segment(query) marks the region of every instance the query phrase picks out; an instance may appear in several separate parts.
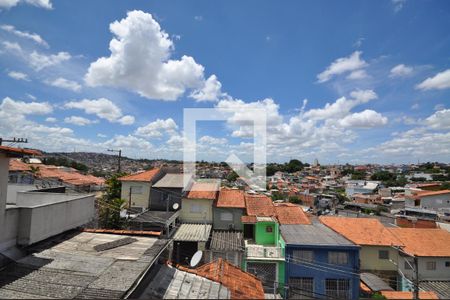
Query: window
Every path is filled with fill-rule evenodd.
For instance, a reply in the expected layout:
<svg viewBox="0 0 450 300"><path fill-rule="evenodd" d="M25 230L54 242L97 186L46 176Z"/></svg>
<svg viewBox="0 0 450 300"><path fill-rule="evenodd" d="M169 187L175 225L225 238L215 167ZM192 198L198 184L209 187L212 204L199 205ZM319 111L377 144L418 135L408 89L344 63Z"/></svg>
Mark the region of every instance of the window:
<svg viewBox="0 0 450 300"><path fill-rule="evenodd" d="M220 215L220 220L223 221L233 221L233 214L229 212L221 212Z"/></svg>
<svg viewBox="0 0 450 300"><path fill-rule="evenodd" d="M314 260L314 255L313 251L305 250L293 250L293 260L298 263L307 262L313 262Z"/></svg>
<svg viewBox="0 0 450 300"><path fill-rule="evenodd" d="M131 186L130 189L130 194L141 194L143 193L142 188L142 186Z"/></svg>
<svg viewBox="0 0 450 300"><path fill-rule="evenodd" d="M450 267L450 261L446 261L445 263L445 267Z"/></svg>
<svg viewBox="0 0 450 300"><path fill-rule="evenodd" d="M387 250L380 250L379 249L378 254L379 259L389 259L389 251Z"/></svg>
<svg viewBox="0 0 450 300"><path fill-rule="evenodd" d="M314 280L313 278L305 277L292 277L290 278L289 279L289 285L290 293L289 298L292 299L313 299L314 297Z"/></svg>
<svg viewBox="0 0 450 300"><path fill-rule="evenodd" d="M331 298L344 299L349 299L350 297L350 280L348 279L326 279L326 295Z"/></svg>
<svg viewBox="0 0 450 300"><path fill-rule="evenodd" d="M436 270L436 262L434 261L430 261L426 263L426 269L429 270Z"/></svg>
<svg viewBox="0 0 450 300"><path fill-rule="evenodd" d="M193 213L202 213L202 206L199 204L192 204L190 207L190 212Z"/></svg>
<svg viewBox="0 0 450 300"><path fill-rule="evenodd" d="M339 252L332 251L328 252L328 263L332 264L336 264L341 265L348 264L348 253L344 252Z"/></svg>
<svg viewBox="0 0 450 300"><path fill-rule="evenodd" d="M270 226L266 226L266 232L268 233L272 233L273 231L273 227L269 225Z"/></svg>

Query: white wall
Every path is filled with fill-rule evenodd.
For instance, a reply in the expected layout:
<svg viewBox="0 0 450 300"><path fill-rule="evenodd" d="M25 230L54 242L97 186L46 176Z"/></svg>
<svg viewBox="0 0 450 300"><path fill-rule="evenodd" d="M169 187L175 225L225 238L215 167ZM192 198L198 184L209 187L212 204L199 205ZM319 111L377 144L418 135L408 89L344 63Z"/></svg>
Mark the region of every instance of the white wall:
<svg viewBox="0 0 450 300"><path fill-rule="evenodd" d="M149 182L126 181L122 181L121 190L121 198L125 200L128 205L130 197L130 187L141 187L142 192L141 194L131 193L131 207L139 207L148 208L150 203L150 195L151 183Z"/></svg>
<svg viewBox="0 0 450 300"><path fill-rule="evenodd" d="M450 257L445 257L441 258L435 257L419 257L418 261L419 267L419 280L450 280L450 267L446 267L445 264L446 261L450 262ZM407 257L403 258L399 257L399 268L407 278L412 279L414 278L413 270L409 270L405 268L405 259L409 259L412 266L414 266L413 259ZM436 270L427 270L426 267L428 261L436 261Z"/></svg>
<svg viewBox="0 0 450 300"><path fill-rule="evenodd" d="M450 208L450 192L449 194L445 194L429 196L421 197L420 206L422 208L426 209L437 210L440 208Z"/></svg>

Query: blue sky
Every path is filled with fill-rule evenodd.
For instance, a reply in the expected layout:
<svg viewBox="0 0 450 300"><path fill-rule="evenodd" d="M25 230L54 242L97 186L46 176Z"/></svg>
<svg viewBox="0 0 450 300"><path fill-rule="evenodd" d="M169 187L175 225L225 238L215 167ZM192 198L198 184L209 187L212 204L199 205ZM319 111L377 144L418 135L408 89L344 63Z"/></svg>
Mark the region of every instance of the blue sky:
<svg viewBox="0 0 450 300"><path fill-rule="evenodd" d="M268 117L268 161L284 161L294 157L310 163L316 156L322 163L404 163L430 160L450 162L450 4L446 1L286 1L281 4L273 1L101 1L0 0L0 136L5 137L27 137L30 146L50 151L89 151L104 152L108 148L121 148L126 156L142 158L182 158L183 132L183 108L213 108L234 110L237 114L222 122L201 122L198 127L198 157L209 160L224 160L232 152L250 162L252 141L240 110L251 114L251 108L266 109Z"/></svg>

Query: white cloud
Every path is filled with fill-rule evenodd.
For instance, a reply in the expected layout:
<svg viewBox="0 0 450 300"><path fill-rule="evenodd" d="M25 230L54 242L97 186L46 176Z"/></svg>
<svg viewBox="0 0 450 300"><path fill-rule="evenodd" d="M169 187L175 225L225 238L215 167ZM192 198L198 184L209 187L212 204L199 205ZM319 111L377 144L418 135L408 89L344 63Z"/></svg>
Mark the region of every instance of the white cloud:
<svg viewBox="0 0 450 300"><path fill-rule="evenodd" d="M45 119L46 122L53 123L57 122L57 119L53 117L49 117Z"/></svg>
<svg viewBox="0 0 450 300"><path fill-rule="evenodd" d="M121 109L111 101L105 98L89 100L91 99L85 99L78 101L73 101L69 102L64 105L65 108L74 109L79 109L84 110L86 114L95 114L100 118L108 120L110 122L116 122L120 123L124 125L129 125L134 123L134 117L127 115L128 116L123 116Z"/></svg>
<svg viewBox="0 0 450 300"><path fill-rule="evenodd" d="M420 108L420 105L417 103L416 103L412 105L411 108L411 109L416 110Z"/></svg>
<svg viewBox="0 0 450 300"><path fill-rule="evenodd" d="M440 89L438 90L446 89L450 88L450 69L448 69L444 71L439 73L432 77L430 77L425 80L416 86L416 89L427 90Z"/></svg>
<svg viewBox="0 0 450 300"><path fill-rule="evenodd" d="M351 92L350 95L353 98L359 103L366 103L372 100L374 100L378 98L378 95L372 90L362 90L358 89Z"/></svg>
<svg viewBox="0 0 450 300"><path fill-rule="evenodd" d="M443 104L437 104L434 106L434 110L439 111L439 110L443 110L445 109L445 105Z"/></svg>
<svg viewBox="0 0 450 300"><path fill-rule="evenodd" d="M74 124L72 125L83 126L97 123L99 122L95 120L91 120L83 117L77 116L69 116L71 117L66 117L64 120L65 123Z"/></svg>
<svg viewBox="0 0 450 300"><path fill-rule="evenodd" d="M369 77L369 76L365 70L359 69L361 70L356 70L351 72L346 78L348 79L355 80L359 80L364 79Z"/></svg>
<svg viewBox="0 0 450 300"><path fill-rule="evenodd" d="M349 56L336 59L330 66L328 66L326 70L321 73L317 75L318 81L320 83L326 82L335 76L338 75L350 72L354 72L361 69L365 68L368 64L362 59L360 57L362 53L361 51L355 51ZM360 78L365 73L358 72L353 73L353 77ZM352 76L351 74L348 76Z"/></svg>
<svg viewBox="0 0 450 300"><path fill-rule="evenodd" d="M22 49L19 44L15 42L4 41L2 42L4 49L5 49L11 52L15 52L20 54L22 53Z"/></svg>
<svg viewBox="0 0 450 300"><path fill-rule="evenodd" d="M399 64L391 69L389 77L393 78L406 77L407 77L413 74L414 68L410 66L407 66L403 64Z"/></svg>
<svg viewBox="0 0 450 300"><path fill-rule="evenodd" d="M97 133L97 137L104 138L108 137L107 136L107 135L101 133Z"/></svg>
<svg viewBox="0 0 450 300"><path fill-rule="evenodd" d="M372 110L364 110L364 111L356 113L351 114L343 118L344 119L339 120L339 124L344 127L361 128L369 128L382 126L387 124L388 121L386 117L383 116L379 113Z"/></svg>
<svg viewBox="0 0 450 300"><path fill-rule="evenodd" d="M202 21L203 19L204 18L200 15L196 15L198 16L194 16L194 20L198 21Z"/></svg>
<svg viewBox="0 0 450 300"><path fill-rule="evenodd" d="M450 109L444 109L436 112L425 120L425 123L432 128L435 129L439 130L450 129Z"/></svg>
<svg viewBox="0 0 450 300"><path fill-rule="evenodd" d="M220 83L215 75L211 75L204 83L204 86L200 89L193 91L190 96L198 101L215 101L219 99L222 94L221 89L221 83Z"/></svg>
<svg viewBox="0 0 450 300"><path fill-rule="evenodd" d="M110 23L110 30L115 36L110 43L111 56L107 57L102 57L91 64L85 77L86 83L91 86L108 86L124 88L133 91L146 98L174 101L184 94L187 89L203 90L205 86L204 67L196 63L193 57L184 55L178 60L170 59L174 48L173 42L168 35L153 18L151 14L140 11L132 11L127 13L127 17L121 20ZM211 98L203 92L193 92L200 98ZM213 82L217 87L217 82Z"/></svg>
<svg viewBox="0 0 450 300"><path fill-rule="evenodd" d="M77 82L65 79L65 78L60 77L52 81L48 80L45 81L45 83L52 86L69 90L76 92L80 91L81 89L81 85L78 83Z"/></svg>
<svg viewBox="0 0 450 300"><path fill-rule="evenodd" d="M35 51L34 51L29 55L28 60L28 62L32 68L33 67L36 71L39 71L45 68L59 64L70 59L71 57L70 53L64 52L59 52L56 54L50 54L50 55L39 53Z"/></svg>
<svg viewBox="0 0 450 300"><path fill-rule="evenodd" d="M406 0L391 0L394 10L396 13L400 11L403 7L406 2Z"/></svg>
<svg viewBox="0 0 450 300"><path fill-rule="evenodd" d="M52 106L46 102L29 102L17 101L6 96L0 106L0 110L4 113L22 115L29 115L33 114L40 115L51 113L53 110Z"/></svg>
<svg viewBox="0 0 450 300"><path fill-rule="evenodd" d="M178 128L178 127L174 120L171 118L169 118L165 120L159 119L148 124L146 126L138 127L135 134L144 137L153 138L157 138L162 137L165 133L171 135L175 135Z"/></svg>
<svg viewBox="0 0 450 300"><path fill-rule="evenodd" d="M226 138L217 138L210 136L203 136L198 140L202 143L206 144L219 145L223 145L227 143L228 142Z"/></svg>
<svg viewBox="0 0 450 300"><path fill-rule="evenodd" d="M38 7L48 9L53 9L52 4L50 0L0 0L0 8L4 8L8 9L13 7L19 4L20 3L24 3L32 5Z"/></svg>
<svg viewBox="0 0 450 300"><path fill-rule="evenodd" d="M133 154L135 156L143 157L147 157L151 154L150 151L154 152L154 148L151 143L144 139L136 137L132 135L116 135L115 137L101 144L105 147L110 148L118 148L125 152Z"/></svg>
<svg viewBox="0 0 450 300"><path fill-rule="evenodd" d="M0 26L0 30L1 29L22 38L29 39L35 42L36 43L41 45L45 47L49 47L46 41L39 35L35 33L31 33L24 31L17 30L14 26L5 24Z"/></svg>
<svg viewBox="0 0 450 300"><path fill-rule="evenodd" d="M14 79L19 80L29 81L28 75L24 73L16 71L10 71L9 73L8 71L8 76Z"/></svg>

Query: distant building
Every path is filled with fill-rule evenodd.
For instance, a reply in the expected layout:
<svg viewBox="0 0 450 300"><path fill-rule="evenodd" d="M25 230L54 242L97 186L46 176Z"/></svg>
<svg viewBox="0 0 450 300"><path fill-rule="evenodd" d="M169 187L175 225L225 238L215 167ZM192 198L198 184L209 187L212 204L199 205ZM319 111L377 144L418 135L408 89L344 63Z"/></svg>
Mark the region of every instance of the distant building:
<svg viewBox="0 0 450 300"><path fill-rule="evenodd" d="M229 229L234 230L243 230L243 226L241 218L245 213L245 207L246 209L244 191L235 189L221 188L217 201L213 208L213 215L214 229L227 230Z"/></svg>
<svg viewBox="0 0 450 300"><path fill-rule="evenodd" d="M204 223L213 224L213 203L217 200L219 188L219 181L198 181L193 184L190 190L186 192L186 196L182 198L181 221L184 223Z"/></svg>

